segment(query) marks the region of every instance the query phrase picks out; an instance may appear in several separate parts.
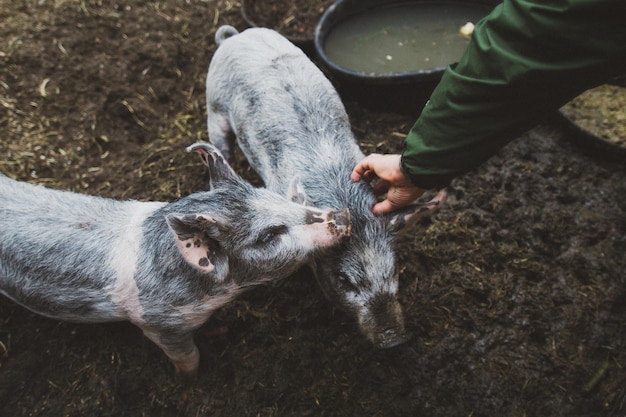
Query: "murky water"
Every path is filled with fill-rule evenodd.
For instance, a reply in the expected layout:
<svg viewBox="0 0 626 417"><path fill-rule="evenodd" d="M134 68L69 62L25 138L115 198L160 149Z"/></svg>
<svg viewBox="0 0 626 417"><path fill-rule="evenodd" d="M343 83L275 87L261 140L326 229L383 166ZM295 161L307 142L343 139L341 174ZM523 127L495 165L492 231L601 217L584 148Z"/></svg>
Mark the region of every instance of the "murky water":
<svg viewBox="0 0 626 417"><path fill-rule="evenodd" d="M459 60L470 39L460 33L460 28L468 22L475 23L489 13L491 9L486 6L449 2L419 2L417 3L402 3L387 7L382 7L350 17L330 31L325 42L325 52L334 63L350 70L377 73L391 73L413 71L446 66Z"/></svg>

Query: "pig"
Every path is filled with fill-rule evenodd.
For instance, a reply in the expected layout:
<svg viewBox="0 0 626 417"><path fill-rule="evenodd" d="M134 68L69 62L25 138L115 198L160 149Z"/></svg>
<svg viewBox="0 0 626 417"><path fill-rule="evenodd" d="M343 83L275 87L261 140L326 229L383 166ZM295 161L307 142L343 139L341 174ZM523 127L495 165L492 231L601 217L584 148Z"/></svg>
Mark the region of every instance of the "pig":
<svg viewBox="0 0 626 417"><path fill-rule="evenodd" d="M92 323L130 320L169 357L180 374L192 376L198 372L199 354L192 335L216 310L248 288L288 276L307 261L317 249L337 244L351 233L349 210L320 210L292 202L269 190L254 187L240 178L213 146L197 143L187 149L200 153L210 172L210 191L194 193L171 203L157 202L120 201L47 188L13 180L0 174L0 293L38 314L61 320ZM295 181L293 199L302 200Z"/></svg>
<svg viewBox="0 0 626 417"><path fill-rule="evenodd" d="M208 139L232 161L234 149L237 144L266 187L287 196L290 178L299 177L309 205L328 209L349 208L352 218L351 238L330 251L321 251L315 254L309 264L326 296L355 318L362 333L377 347L387 348L402 344L408 337L398 296L399 272L392 245L398 233L424 216L433 212L444 201L445 191L441 191L431 201L413 204L392 214L377 217L370 211L378 198L368 182L350 182L351 169L364 157L352 133L348 117L340 97L328 79L302 51L276 32L266 28L252 28L239 33L235 28L226 25L219 28L215 36L218 47L211 60L206 81Z"/></svg>

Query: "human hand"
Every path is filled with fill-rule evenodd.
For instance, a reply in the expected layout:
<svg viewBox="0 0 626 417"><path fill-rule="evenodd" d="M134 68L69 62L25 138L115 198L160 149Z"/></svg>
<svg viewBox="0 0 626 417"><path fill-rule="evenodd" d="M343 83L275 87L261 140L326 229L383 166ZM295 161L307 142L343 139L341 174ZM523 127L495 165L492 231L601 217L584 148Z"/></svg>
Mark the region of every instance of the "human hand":
<svg viewBox="0 0 626 417"><path fill-rule="evenodd" d="M369 182L376 178L381 179L374 186L374 193L378 196L386 194L386 198L373 206L372 211L375 214L381 214L390 212L399 209L408 205L423 194L425 190L415 186L405 176L400 167L401 154L371 154L362 160L356 165L351 174L351 180L355 182L363 179Z"/></svg>

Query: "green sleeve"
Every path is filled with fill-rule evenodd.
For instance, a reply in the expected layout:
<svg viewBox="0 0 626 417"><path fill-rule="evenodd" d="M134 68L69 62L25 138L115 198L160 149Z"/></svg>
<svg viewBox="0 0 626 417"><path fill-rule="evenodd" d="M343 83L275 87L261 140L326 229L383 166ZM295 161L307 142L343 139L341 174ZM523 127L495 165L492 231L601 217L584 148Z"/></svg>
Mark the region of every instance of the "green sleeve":
<svg viewBox="0 0 626 417"><path fill-rule="evenodd" d="M472 169L485 161L503 146L537 124L546 116L585 90L605 82L612 76L626 72L626 0L504 0L491 14L477 24L468 47L459 63L446 69L442 78L405 141L401 167L414 184L426 189L446 186L455 177Z"/></svg>

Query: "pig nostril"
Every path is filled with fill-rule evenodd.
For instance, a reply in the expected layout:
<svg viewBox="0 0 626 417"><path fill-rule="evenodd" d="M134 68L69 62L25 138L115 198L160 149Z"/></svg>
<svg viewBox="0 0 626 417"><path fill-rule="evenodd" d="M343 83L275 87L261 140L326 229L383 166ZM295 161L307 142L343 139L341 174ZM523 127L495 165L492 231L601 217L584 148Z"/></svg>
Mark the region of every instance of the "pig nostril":
<svg viewBox="0 0 626 417"><path fill-rule="evenodd" d="M336 222L337 225L344 226L350 225L350 213L348 209L344 209L342 210L333 212L331 216L332 220Z"/></svg>
<svg viewBox="0 0 626 417"><path fill-rule="evenodd" d="M396 329L392 328L387 328L389 329L384 330L382 334L383 339L388 341L396 339L398 336Z"/></svg>
<svg viewBox="0 0 626 417"><path fill-rule="evenodd" d="M397 328L387 328L379 334L379 347L385 349L394 347L404 343L409 339L403 332L399 332Z"/></svg>

